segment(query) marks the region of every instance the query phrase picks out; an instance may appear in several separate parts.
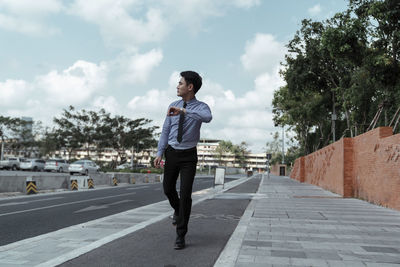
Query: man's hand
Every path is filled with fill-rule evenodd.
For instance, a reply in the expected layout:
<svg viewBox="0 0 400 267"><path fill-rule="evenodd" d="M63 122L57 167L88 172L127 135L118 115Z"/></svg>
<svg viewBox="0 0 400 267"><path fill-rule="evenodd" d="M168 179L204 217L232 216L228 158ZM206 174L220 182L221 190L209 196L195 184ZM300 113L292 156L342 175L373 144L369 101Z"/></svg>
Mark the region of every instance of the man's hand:
<svg viewBox="0 0 400 267"><path fill-rule="evenodd" d="M168 109L167 116L176 116L180 114L181 112L181 108L173 106L172 106Z"/></svg>
<svg viewBox="0 0 400 267"><path fill-rule="evenodd" d="M156 157L154 161L154 165L156 168L160 168L160 164L161 164L162 157Z"/></svg>

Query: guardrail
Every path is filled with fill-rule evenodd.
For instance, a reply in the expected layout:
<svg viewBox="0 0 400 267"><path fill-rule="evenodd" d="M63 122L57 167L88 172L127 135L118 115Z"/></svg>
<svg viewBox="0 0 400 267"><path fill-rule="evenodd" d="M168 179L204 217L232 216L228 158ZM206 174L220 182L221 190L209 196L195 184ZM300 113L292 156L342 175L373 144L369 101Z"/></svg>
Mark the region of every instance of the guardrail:
<svg viewBox="0 0 400 267"><path fill-rule="evenodd" d="M0 192L21 192L26 193L26 182L28 178L35 182L38 191L43 190L70 189L71 181L81 176L57 175L49 175L43 176L39 174L26 175L0 176ZM114 177L119 183L132 183L133 180L135 184L161 182L160 174L145 173L93 173L88 176L93 179L94 185L108 185L113 186Z"/></svg>

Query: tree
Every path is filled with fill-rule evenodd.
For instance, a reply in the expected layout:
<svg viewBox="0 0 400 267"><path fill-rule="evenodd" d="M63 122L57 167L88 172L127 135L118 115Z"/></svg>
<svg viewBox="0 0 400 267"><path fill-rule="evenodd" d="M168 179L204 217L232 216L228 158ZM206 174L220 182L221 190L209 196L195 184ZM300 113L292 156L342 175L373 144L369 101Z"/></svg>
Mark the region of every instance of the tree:
<svg viewBox="0 0 400 267"><path fill-rule="evenodd" d="M393 116L398 107L400 100L400 76L398 62L400 2L392 0L379 1L375 0L351 0L349 9L344 12L335 14L332 18L322 22L307 20L303 20L301 28L287 45L289 53L285 57L281 74L287 84L274 92L273 107L275 125L286 126L295 132L301 154L308 154L342 137L351 137L364 132L380 106L384 105L385 113L377 125L388 125L389 117Z"/></svg>
<svg viewBox="0 0 400 267"><path fill-rule="evenodd" d="M246 142L242 141L239 145L233 145L232 150L231 152L234 154L235 158L235 163L238 163L240 167L244 168L245 166L246 168L246 156L249 152L248 149L248 145Z"/></svg>
<svg viewBox="0 0 400 267"><path fill-rule="evenodd" d="M233 145L231 141L227 141L221 140L223 141L220 141L216 149L215 150L217 159L218 159L220 167L221 166L223 165L223 159L225 155L231 154L231 153L233 146ZM225 165L226 167L226 163L225 161Z"/></svg>
<svg viewBox="0 0 400 267"><path fill-rule="evenodd" d="M18 118L7 117L3 116L0 115L0 137L2 145L1 145L0 149L5 149L6 145L7 146L12 149L14 149L19 146L19 138L21 135L21 131L26 123L22 120ZM1 151L1 156L3 156L4 152L5 151Z"/></svg>
<svg viewBox="0 0 400 267"><path fill-rule="evenodd" d="M248 152L247 143L243 141L238 145L233 144L231 141L225 141L223 140L219 142L218 146L215 151L216 152L216 156L221 166L224 164L227 166L227 162L224 163L224 157L230 156L233 157L233 165L239 164L240 167L245 167L246 163L246 155Z"/></svg>
<svg viewBox="0 0 400 267"><path fill-rule="evenodd" d="M47 136L56 143L55 147L66 147L70 157L75 150L85 148L87 152L87 156L90 157L90 149L96 150L100 154L105 148L112 148L119 154L113 160L111 167L116 167L119 158L122 161L126 161L126 151L134 147L138 150L142 150L148 148L156 146L156 141L154 138L155 130L159 127L155 126L147 126L152 122L149 119L141 118L133 120L120 115L112 116L103 109L97 111L77 110L71 105L67 111L65 108L61 116L62 117L54 119L56 126L52 134Z"/></svg>
<svg viewBox="0 0 400 267"><path fill-rule="evenodd" d="M271 154L271 160L269 161L271 165L278 164L276 163L281 163L283 159L282 150L282 138L280 138L280 136L279 132L274 132L276 133L271 134L273 138L272 141L266 143L266 152L270 154ZM285 153L285 163L289 166L290 166L294 163L295 159L302 155L301 154L298 146L290 136L286 133L285 141L285 147L287 147L287 149Z"/></svg>

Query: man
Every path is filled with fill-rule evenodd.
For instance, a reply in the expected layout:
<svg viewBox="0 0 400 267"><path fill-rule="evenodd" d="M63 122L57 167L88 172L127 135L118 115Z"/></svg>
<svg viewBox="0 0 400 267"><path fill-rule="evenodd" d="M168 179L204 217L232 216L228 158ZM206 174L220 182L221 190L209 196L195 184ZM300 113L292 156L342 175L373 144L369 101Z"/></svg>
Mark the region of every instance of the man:
<svg viewBox="0 0 400 267"><path fill-rule="evenodd" d="M197 151L196 147L200 137L200 129L203 121L207 123L211 121L212 115L208 105L196 99L195 95L202 86L202 79L198 73L191 71L185 71L180 73L181 77L177 87L177 95L183 99L170 103L158 145L157 157L154 161L154 166L159 167L162 159L162 155L165 154L164 177L163 184L164 192L174 210L174 214L172 217L172 224L176 226L176 231L177 235L174 248L182 250L185 246L185 236L188 230L188 224L190 216L192 203L191 197L193 181L195 176L197 160ZM176 189L177 177L180 173L180 193L179 198Z"/></svg>

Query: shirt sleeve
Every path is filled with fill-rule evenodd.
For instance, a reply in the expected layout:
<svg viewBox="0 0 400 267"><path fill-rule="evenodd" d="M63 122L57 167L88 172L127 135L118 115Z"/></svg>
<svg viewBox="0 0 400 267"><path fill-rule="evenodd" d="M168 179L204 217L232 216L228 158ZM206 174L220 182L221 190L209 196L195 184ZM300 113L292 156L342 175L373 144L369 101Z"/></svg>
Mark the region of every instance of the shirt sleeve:
<svg viewBox="0 0 400 267"><path fill-rule="evenodd" d="M186 109L186 116L187 116L196 120L199 120L206 123L210 122L212 120L212 116L211 111L208 105L204 103L203 103L199 109L192 110L190 109Z"/></svg>
<svg viewBox="0 0 400 267"><path fill-rule="evenodd" d="M171 128L171 121L169 116L166 116L162 129L162 132L159 140L157 153L157 157L162 157L163 154L168 144L168 139Z"/></svg>

